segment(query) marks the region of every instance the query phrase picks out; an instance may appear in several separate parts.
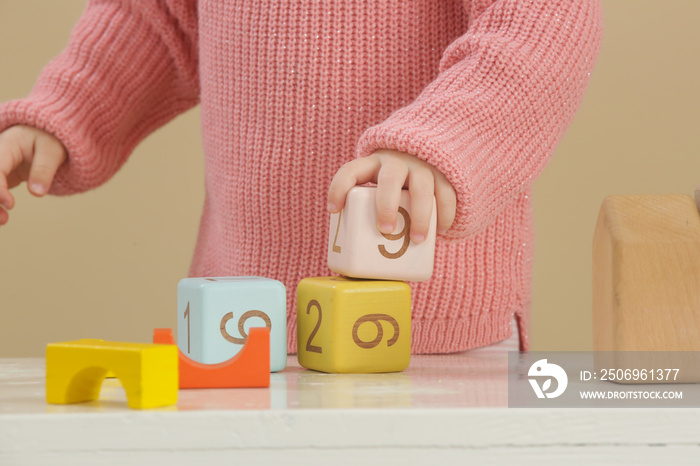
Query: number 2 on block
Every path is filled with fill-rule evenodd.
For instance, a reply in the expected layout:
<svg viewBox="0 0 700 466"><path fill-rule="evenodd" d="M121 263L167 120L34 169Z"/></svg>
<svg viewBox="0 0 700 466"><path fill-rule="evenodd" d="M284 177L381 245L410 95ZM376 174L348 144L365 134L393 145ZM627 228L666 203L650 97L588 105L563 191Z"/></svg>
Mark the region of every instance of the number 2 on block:
<svg viewBox="0 0 700 466"><path fill-rule="evenodd" d="M322 354L322 347L312 344L312 341L315 336L320 328L322 319L322 310L320 304L317 300L311 300L307 307L306 313L309 314L312 307L316 307L318 310L318 319L316 324L308 338L306 345L306 351Z"/></svg>
<svg viewBox="0 0 700 466"><path fill-rule="evenodd" d="M394 234L381 233L385 238L392 241L395 241L403 238L403 243L401 247L396 253L389 253L384 245L379 245L378 248L381 255L390 259L396 259L404 255L408 248L410 243L410 226L411 222L410 217L406 209L402 207L399 207L399 212L402 216L404 220L404 227L401 232Z"/></svg>

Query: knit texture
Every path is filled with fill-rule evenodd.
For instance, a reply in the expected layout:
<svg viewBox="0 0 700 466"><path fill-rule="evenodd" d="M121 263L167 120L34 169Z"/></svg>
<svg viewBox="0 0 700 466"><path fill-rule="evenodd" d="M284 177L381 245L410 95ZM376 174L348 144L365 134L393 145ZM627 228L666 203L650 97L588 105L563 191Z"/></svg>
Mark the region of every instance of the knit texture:
<svg viewBox="0 0 700 466"><path fill-rule="evenodd" d="M413 285L413 353L445 353L487 345L509 338L511 318L518 322L521 349L527 349L533 248L531 185L546 164L581 101L598 51L603 26L599 0L384 0L310 1L166 0L154 1L94 0L89 3L64 52L46 66L29 98L0 105L0 131L14 124L29 124L55 134L67 148L70 158L59 170L51 194L66 195L96 188L114 175L141 139L183 111L200 103L206 168L206 198L190 276L258 275L282 280L288 289L289 352L296 351L296 285L304 277L332 275L326 264L328 221L325 198L331 178L342 164L384 148L409 152L443 171L458 193L457 217L452 228L437 243L433 278Z"/></svg>

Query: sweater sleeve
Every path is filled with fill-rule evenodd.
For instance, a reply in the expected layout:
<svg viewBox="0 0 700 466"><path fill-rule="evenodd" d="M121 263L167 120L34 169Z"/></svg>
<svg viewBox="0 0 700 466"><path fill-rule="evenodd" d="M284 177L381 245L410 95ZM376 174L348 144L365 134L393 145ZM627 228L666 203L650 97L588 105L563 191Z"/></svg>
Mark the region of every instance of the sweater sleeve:
<svg viewBox="0 0 700 466"><path fill-rule="evenodd" d="M579 106L597 55L602 34L602 14L599 0L473 0L465 2L469 7L469 23L467 31L447 48L441 60L438 75L411 104L395 112L385 121L367 130L358 142L358 156L366 156L379 149L394 149L412 154L436 167L446 175L457 193L457 217L445 238L460 238L476 233L489 224L508 202L528 188L543 169Z"/></svg>
<svg viewBox="0 0 700 466"><path fill-rule="evenodd" d="M74 30L66 49L45 67L31 93L26 99L11 101L0 106L0 131L17 124L30 125L54 134L65 146L69 155L67 160L59 169L51 189L51 194L68 194L85 191L106 182L123 164L138 143L155 129L198 103L199 97L197 66L197 23L196 0L91 0Z"/></svg>

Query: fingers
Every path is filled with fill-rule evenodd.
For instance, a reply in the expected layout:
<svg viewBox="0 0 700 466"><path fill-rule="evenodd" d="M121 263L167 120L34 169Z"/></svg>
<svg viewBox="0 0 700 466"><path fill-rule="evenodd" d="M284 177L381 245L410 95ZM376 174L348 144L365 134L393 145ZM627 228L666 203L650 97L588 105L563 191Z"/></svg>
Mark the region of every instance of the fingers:
<svg viewBox="0 0 700 466"><path fill-rule="evenodd" d="M390 157L386 157L381 159L381 167L377 175L376 209L377 213L377 225L380 232L387 234L393 232L396 227L398 210L401 196L401 191L409 174L409 168L404 162L398 159Z"/></svg>
<svg viewBox="0 0 700 466"><path fill-rule="evenodd" d="M379 161L377 157L370 156L363 158L354 160L342 166L335 175L329 187L327 203L327 210L332 213L336 213L344 208L347 192L354 186L375 180L375 175L379 169Z"/></svg>
<svg viewBox="0 0 700 466"><path fill-rule="evenodd" d="M11 134L8 136L9 131L0 135L0 207L0 225L7 222L8 215L6 211L12 209L15 203L14 198L8 189L15 186L18 180L15 171L23 162L22 149L19 143L13 138Z"/></svg>
<svg viewBox="0 0 700 466"><path fill-rule="evenodd" d="M411 240L415 243L422 243L428 235L433 208L433 203L435 187L435 180L432 171L426 167L420 167L410 171L409 186L409 191L411 202Z"/></svg>
<svg viewBox="0 0 700 466"><path fill-rule="evenodd" d="M437 234L444 235L454 222L456 215L456 207L457 203L455 190L442 172L434 169L435 189L435 195L437 207Z"/></svg>
<svg viewBox="0 0 700 466"><path fill-rule="evenodd" d="M66 160L66 152L64 147L57 139L43 135L39 135L35 142L35 153L28 176L27 182L29 190L33 195L40 196L45 195L49 190L59 166Z"/></svg>
<svg viewBox="0 0 700 466"><path fill-rule="evenodd" d="M0 225L7 223L9 216L8 211L14 207L15 200L9 190L26 180L31 193L37 196L42 196L48 192L58 168L67 158L67 152L61 143L52 135L36 128L22 125L17 125L6 130L0 134Z"/></svg>
<svg viewBox="0 0 700 466"><path fill-rule="evenodd" d="M387 234L392 233L396 228L402 189L408 187L411 200L411 240L415 243L421 243L428 237L434 204L437 209L437 233L444 234L451 227L456 215L456 193L444 174L431 165L412 155L392 150L381 150L367 157L354 160L342 166L333 179L329 188L328 199L328 210L333 213L338 212L345 206L347 192L356 185L374 181L377 185L376 199L377 225L380 232Z"/></svg>

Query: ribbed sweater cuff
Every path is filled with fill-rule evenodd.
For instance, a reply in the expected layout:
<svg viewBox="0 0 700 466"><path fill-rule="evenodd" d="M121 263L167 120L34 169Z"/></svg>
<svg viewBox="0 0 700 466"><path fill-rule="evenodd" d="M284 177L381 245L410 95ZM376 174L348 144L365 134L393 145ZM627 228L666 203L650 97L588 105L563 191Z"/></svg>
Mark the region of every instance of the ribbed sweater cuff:
<svg viewBox="0 0 700 466"><path fill-rule="evenodd" d="M357 157L365 157L380 149L391 149L410 154L415 156L437 168L447 176L457 195L457 210L454 223L442 239L459 239L477 231L479 227L475 223L474 197L468 180L462 175L463 171L427 133L418 129L385 125L378 125L367 130L363 135L358 144Z"/></svg>
<svg viewBox="0 0 700 466"><path fill-rule="evenodd" d="M411 104L397 110L384 121L366 131L358 142L358 157L367 156L380 149L394 149L414 155L432 165L445 174L457 193L456 221L444 237L457 238L470 236L486 227L505 206L528 188L544 168L582 99L599 45L601 33L599 1L564 2L503 0L475 18L468 32L450 45L445 53L437 76Z"/></svg>
<svg viewBox="0 0 700 466"><path fill-rule="evenodd" d="M61 119L47 109L48 101L36 99L10 101L0 106L0 133L13 126L20 125L25 125L37 128L51 134L61 141L69 154L76 154L84 151L85 141L68 125L62 124ZM59 168L50 190L50 194L59 195L65 195L89 189L90 186L77 187L73 186L68 175L72 170L67 166L71 163L70 158ZM91 173L86 173L86 178L92 178Z"/></svg>
<svg viewBox="0 0 700 466"><path fill-rule="evenodd" d="M69 194L88 190L105 182L120 168L136 145L152 131L199 101L196 77L196 61L190 51L196 47L178 28L167 25L174 22L169 11L162 4L118 2L91 2L75 28L67 48L44 68L29 98L0 105L0 130L19 124L30 125L51 133L63 143L68 152L68 160L60 167L50 192L54 194ZM164 38L177 35L166 44Z"/></svg>

